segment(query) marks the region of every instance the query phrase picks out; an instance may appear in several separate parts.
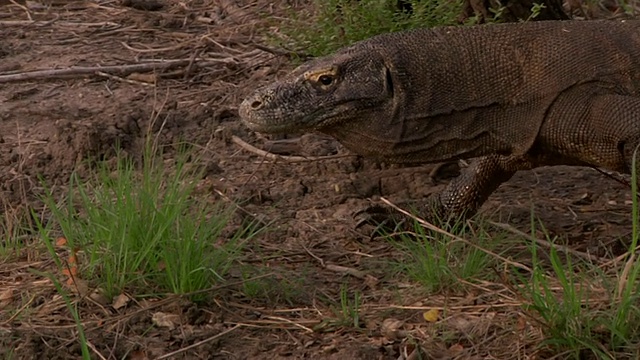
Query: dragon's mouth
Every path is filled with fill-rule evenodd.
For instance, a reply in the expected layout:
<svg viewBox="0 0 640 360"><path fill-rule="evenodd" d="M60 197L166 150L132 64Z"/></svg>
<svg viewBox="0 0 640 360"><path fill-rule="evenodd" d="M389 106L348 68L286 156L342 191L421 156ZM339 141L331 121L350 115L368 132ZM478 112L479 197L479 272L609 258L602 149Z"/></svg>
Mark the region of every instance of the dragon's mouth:
<svg viewBox="0 0 640 360"><path fill-rule="evenodd" d="M250 101L246 100L239 106L239 112L242 122L253 131L265 133L277 133L294 132L319 131L343 121L347 118L349 113L353 112L352 104L355 100L347 100L341 101L326 107L316 107L311 112L299 113L275 111L267 109L251 109Z"/></svg>

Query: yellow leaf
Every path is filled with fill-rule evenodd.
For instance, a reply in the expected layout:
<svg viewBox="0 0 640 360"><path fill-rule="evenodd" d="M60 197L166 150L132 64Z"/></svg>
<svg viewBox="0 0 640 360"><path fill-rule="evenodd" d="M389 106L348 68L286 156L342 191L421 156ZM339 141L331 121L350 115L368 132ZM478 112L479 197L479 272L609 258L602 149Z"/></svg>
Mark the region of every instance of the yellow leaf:
<svg viewBox="0 0 640 360"><path fill-rule="evenodd" d="M428 322L436 322L438 319L439 314L439 310L437 309L431 309L423 313L423 315L424 319Z"/></svg>

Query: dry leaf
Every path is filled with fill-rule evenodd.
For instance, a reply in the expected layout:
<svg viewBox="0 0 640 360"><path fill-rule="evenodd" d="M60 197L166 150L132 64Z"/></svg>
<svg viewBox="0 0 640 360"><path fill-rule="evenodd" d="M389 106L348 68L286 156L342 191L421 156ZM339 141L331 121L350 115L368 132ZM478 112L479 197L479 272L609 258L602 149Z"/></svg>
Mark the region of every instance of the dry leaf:
<svg viewBox="0 0 640 360"><path fill-rule="evenodd" d="M172 331L180 322L180 317L175 314L171 314L160 312L155 312L152 317L152 321L156 326L161 327L168 328Z"/></svg>
<svg viewBox="0 0 640 360"><path fill-rule="evenodd" d="M478 316L466 314L459 314L447 318L446 322L448 326L466 334L472 334L480 336L484 335L486 333L493 322L496 314L495 312L491 312L481 315L483 316Z"/></svg>
<svg viewBox="0 0 640 360"><path fill-rule="evenodd" d="M454 355L464 351L464 349L463 345L457 343L449 347L449 349L450 355Z"/></svg>
<svg viewBox="0 0 640 360"><path fill-rule="evenodd" d="M404 325L404 322L400 320L392 318L388 318L383 321L380 331L383 336L389 340L395 340L406 337L406 332L399 329Z"/></svg>
<svg viewBox="0 0 640 360"><path fill-rule="evenodd" d="M423 313L423 317L427 322L431 322L432 323L437 321L439 316L439 310L437 309L431 309Z"/></svg>
<svg viewBox="0 0 640 360"><path fill-rule="evenodd" d="M104 289L99 288L92 291L92 292L89 296L92 300L103 306L107 306L110 302L109 299L105 294L105 293Z"/></svg>
<svg viewBox="0 0 640 360"><path fill-rule="evenodd" d="M474 326L476 326L479 322L480 318L475 316L464 314L460 314L449 317L445 322L452 328L464 333L472 332Z"/></svg>
<svg viewBox="0 0 640 360"><path fill-rule="evenodd" d="M11 304L13 296L13 288L10 288L0 291L0 309L4 309L6 307Z"/></svg>
<svg viewBox="0 0 640 360"><path fill-rule="evenodd" d="M365 285L372 289L375 289L376 286L379 282L379 280L375 277L371 275L366 275L365 279L364 280Z"/></svg>
<svg viewBox="0 0 640 360"><path fill-rule="evenodd" d="M126 77L128 78L126 79L142 82L151 84L155 84L157 81L157 76L154 74L133 73Z"/></svg>
<svg viewBox="0 0 640 360"><path fill-rule="evenodd" d="M113 302L112 307L117 310L125 306L129 303L130 299L126 294L122 293L116 297Z"/></svg>

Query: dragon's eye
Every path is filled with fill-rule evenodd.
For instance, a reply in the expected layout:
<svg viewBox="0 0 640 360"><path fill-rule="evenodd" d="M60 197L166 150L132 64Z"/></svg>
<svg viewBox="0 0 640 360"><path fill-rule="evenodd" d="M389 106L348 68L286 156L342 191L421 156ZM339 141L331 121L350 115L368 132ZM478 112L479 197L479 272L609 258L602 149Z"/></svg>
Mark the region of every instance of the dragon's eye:
<svg viewBox="0 0 640 360"><path fill-rule="evenodd" d="M323 75L319 77L318 80L322 85L327 86L331 85L333 83L334 79L334 77L330 75Z"/></svg>

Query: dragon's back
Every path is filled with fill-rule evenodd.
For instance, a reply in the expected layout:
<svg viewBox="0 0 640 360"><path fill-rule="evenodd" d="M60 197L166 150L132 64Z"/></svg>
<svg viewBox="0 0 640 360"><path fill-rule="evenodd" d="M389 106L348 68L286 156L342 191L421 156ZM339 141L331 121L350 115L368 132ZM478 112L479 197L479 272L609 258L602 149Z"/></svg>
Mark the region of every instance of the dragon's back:
<svg viewBox="0 0 640 360"><path fill-rule="evenodd" d="M352 47L359 51L364 47L371 47L383 52L391 64L402 77L402 86L407 88L408 97L405 105L419 113L433 115L496 103L514 104L524 102L551 94L556 94L574 85L592 81L611 82L623 87L622 91L637 92L640 88L640 21L541 21L536 22L475 26L442 27L423 29L379 35Z"/></svg>

